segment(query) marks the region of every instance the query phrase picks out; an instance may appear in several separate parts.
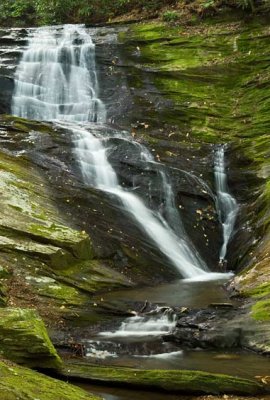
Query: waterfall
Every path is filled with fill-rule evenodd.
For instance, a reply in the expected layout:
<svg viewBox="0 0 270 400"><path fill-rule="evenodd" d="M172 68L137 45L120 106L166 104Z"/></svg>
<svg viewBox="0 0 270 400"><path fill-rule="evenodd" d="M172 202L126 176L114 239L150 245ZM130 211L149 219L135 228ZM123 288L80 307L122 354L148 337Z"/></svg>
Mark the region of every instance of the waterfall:
<svg viewBox="0 0 270 400"><path fill-rule="evenodd" d="M94 44L83 26L75 26L67 25L60 29L54 28L41 28L29 31L29 45L23 56L16 72L15 83L15 93L13 97L12 108L12 114L25 118L50 121L55 120L79 122L90 122L105 121L105 107L98 97L98 83L96 74Z"/></svg>
<svg viewBox="0 0 270 400"><path fill-rule="evenodd" d="M235 199L229 192L227 181L227 177L225 169L225 150L224 146L219 146L215 153L214 168L215 180L217 196L217 206L220 220L222 225L223 235L223 243L220 252L220 262L223 263L226 259L227 250L228 244L233 232L238 210L238 206Z"/></svg>
<svg viewBox="0 0 270 400"><path fill-rule="evenodd" d="M117 176L106 156L106 149L103 145L101 140L93 135L89 130L76 126L64 125L71 130L75 139L76 147L75 151L80 164L85 183L111 194L119 198L127 211L152 240L163 253L179 271L184 278L192 278L206 273L203 262L200 264L195 258L184 236L179 238L173 231L160 213L149 209L138 196L131 192L123 189L118 182Z"/></svg>
<svg viewBox="0 0 270 400"><path fill-rule="evenodd" d="M99 98L99 88L95 63L95 46L89 34L84 26L76 26L69 25L62 27L41 28L29 30L29 44L24 53L16 73L15 91L13 96L12 111L15 116L38 120L53 121L71 132L74 142L77 159L80 165L85 184L92 186L113 196L121 202L125 210L165 256L171 264L175 266L184 278L192 278L201 277L209 279L217 278L216 274L208 273L205 264L193 250L189 240L182 229L180 237L172 229L161 214L148 208L138 196L120 186L115 172L108 160L106 153L106 142L95 129L95 125L104 123L106 119L106 110L104 104ZM173 202L170 198L167 206L172 214ZM144 151L144 157L149 158ZM173 194L167 194L171 198Z"/></svg>

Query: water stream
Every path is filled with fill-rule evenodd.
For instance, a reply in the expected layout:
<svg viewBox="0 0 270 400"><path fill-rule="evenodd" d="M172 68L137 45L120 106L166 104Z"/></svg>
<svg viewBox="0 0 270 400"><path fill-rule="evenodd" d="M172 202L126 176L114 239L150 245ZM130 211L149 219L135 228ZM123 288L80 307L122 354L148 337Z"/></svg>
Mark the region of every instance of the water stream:
<svg viewBox="0 0 270 400"><path fill-rule="evenodd" d="M169 219L168 223L160 212L149 209L137 195L121 187L116 174L109 162L106 153L106 147L101 136L100 138L93 125L91 129L87 129L87 122L101 123L106 120L106 109L99 97L99 88L95 63L95 46L86 29L82 26L73 26L69 25L62 27L40 28L29 31L29 47L25 50L16 74L16 84L12 107L13 114L21 117L38 120L55 121L72 134L75 146L75 151L82 173L85 184L92 186L109 194L120 200L125 210L165 256L170 264L177 268L182 277L196 279L215 279L219 275L210 273L182 227L179 215L178 230L171 228L172 220L178 213L175 208L172 190L165 174L161 172L167 196L165 205ZM146 162L150 162L147 152L143 152Z"/></svg>
<svg viewBox="0 0 270 400"><path fill-rule="evenodd" d="M226 259L228 244L232 236L236 220L238 209L239 208L235 199L230 193L228 187L227 180L227 176L225 168L225 150L224 146L219 146L215 153L214 169L216 186L217 196L217 208L219 213L219 217L222 225L223 235L223 242L222 246L220 250L220 262L223 263Z"/></svg>

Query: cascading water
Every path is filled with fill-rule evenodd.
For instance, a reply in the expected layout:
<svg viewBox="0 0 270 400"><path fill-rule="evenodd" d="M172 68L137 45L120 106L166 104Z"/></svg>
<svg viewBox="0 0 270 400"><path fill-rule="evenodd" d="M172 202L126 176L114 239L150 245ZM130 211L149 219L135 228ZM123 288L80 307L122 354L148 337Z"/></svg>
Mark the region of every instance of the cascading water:
<svg viewBox="0 0 270 400"><path fill-rule="evenodd" d="M150 312L143 314L138 314L133 317L127 318L120 323L119 327L112 331L110 330L101 331L96 337L85 341L86 357L95 358L100 360L105 359L110 359L121 358L130 357L130 349L132 349L132 357L146 358L164 359L168 360L176 356L182 355L182 351L170 345L166 346L166 342L163 342L163 337L172 332L176 325L177 319L175 312L172 308L168 307L157 307Z"/></svg>
<svg viewBox="0 0 270 400"><path fill-rule="evenodd" d="M163 335L170 332L174 328L176 324L176 316L171 308L167 308L163 311L162 308L157 307L152 313L144 315L137 315L133 317L128 318L124 320L118 330L112 332L108 331L100 333L100 336L113 338L111 337L119 338L123 337L152 336L156 336Z"/></svg>
<svg viewBox="0 0 270 400"><path fill-rule="evenodd" d="M12 113L23 118L52 121L56 120L78 122L86 122L91 121L96 122L105 120L105 107L98 97L98 85L96 73L94 45L91 38L87 33L83 26L73 26L67 25L60 29L54 28L42 28L28 31L30 36L28 49L24 53L16 73L15 88L12 105Z"/></svg>
<svg viewBox="0 0 270 400"><path fill-rule="evenodd" d="M41 28L29 31L30 38L28 47L24 53L16 74L15 92L13 98L12 110L14 115L26 118L39 120L54 121L72 133L74 140L75 150L85 183L114 196L120 200L126 211L164 254L172 265L176 267L184 278L193 278L202 277L207 279L218 278L215 274L208 273L206 266L197 253L193 249L184 231L179 236L173 231L160 212L149 209L137 195L120 187L115 171L107 160L105 142L95 128L96 123L106 122L106 111L104 105L98 96L99 90L95 64L95 46L85 27L68 25L63 27ZM170 199L169 208L175 207Z"/></svg>
<svg viewBox="0 0 270 400"><path fill-rule="evenodd" d="M119 198L124 206L124 208L147 234L157 246L178 270L184 278L192 278L206 274L203 262L199 263L195 258L184 237L179 239L170 227L160 213L153 211L146 207L142 200L133 193L123 189L118 183L117 175L109 163L106 154L106 149L103 145L101 140L94 136L90 131L83 128L70 126L70 129L73 133L76 144L76 152L81 168L85 183L111 194Z"/></svg>
<svg viewBox="0 0 270 400"><path fill-rule="evenodd" d="M235 223L238 211L238 207L237 203L235 199L229 192L227 181L227 177L225 169L225 150L224 146L219 146L215 153L214 169L217 197L217 206L219 213L220 220L222 224L223 236L223 243L220 252L220 262L223 263L226 259L227 249L229 241L233 233Z"/></svg>

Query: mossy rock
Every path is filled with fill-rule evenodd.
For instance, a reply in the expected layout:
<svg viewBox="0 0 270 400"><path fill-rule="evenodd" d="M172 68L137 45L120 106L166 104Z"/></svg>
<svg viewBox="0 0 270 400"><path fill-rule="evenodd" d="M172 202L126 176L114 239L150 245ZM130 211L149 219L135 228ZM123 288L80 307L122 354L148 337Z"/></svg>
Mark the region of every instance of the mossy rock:
<svg viewBox="0 0 270 400"><path fill-rule="evenodd" d="M0 398L4 400L63 400L98 400L100 397L92 395L74 386L46 376L34 371L4 361L0 361L0 373L1 377L0 384Z"/></svg>
<svg viewBox="0 0 270 400"><path fill-rule="evenodd" d="M156 389L169 392L200 393L214 394L227 393L243 394L250 395L257 394L263 391L263 386L254 381L226 375L218 374L213 374L199 371L177 370L141 370L129 368L115 367L105 367L86 364L80 364L68 363L62 371L63 375L68 377L81 378L91 381L107 384L117 384L121 386L128 386L136 388Z"/></svg>
<svg viewBox="0 0 270 400"><path fill-rule="evenodd" d="M254 319L261 321L270 321L270 298L268 299L259 301L255 303L252 307L252 311L251 315L252 315ZM270 342L269 345L270 347Z"/></svg>
<svg viewBox="0 0 270 400"><path fill-rule="evenodd" d="M122 274L104 265L104 261L100 260L89 260L76 263L65 268L54 271L56 276L65 282L76 287L77 288L89 293L94 293L98 291L101 291L107 288L114 289L112 288L126 287L130 287L131 285L127 278Z"/></svg>
<svg viewBox="0 0 270 400"><path fill-rule="evenodd" d="M31 290L36 294L42 297L45 297L52 300L52 304L58 305L62 311L70 306L74 307L79 306L79 307L89 303L89 297L87 294L80 291L74 287L67 285L52 278L46 276L36 275L27 275L25 278L26 282L31 285Z"/></svg>
<svg viewBox="0 0 270 400"><path fill-rule="evenodd" d="M76 231L71 229L65 226L53 223L49 225L31 224L29 228L31 233L36 236L36 235L44 240L49 242L59 247L66 249L72 253L76 258L84 260L93 258L93 251L91 241L88 235L84 232Z"/></svg>
<svg viewBox="0 0 270 400"><path fill-rule="evenodd" d="M0 354L5 357L17 363L33 367L56 369L61 365L61 361L53 345L50 340L45 326L42 320L34 309L8 308L0 309Z"/></svg>
<svg viewBox="0 0 270 400"><path fill-rule="evenodd" d="M0 152L0 177L1 179L0 188L5 194L2 204L0 219L0 226L1 246L3 250L16 250L45 259L49 259L52 266L59 267L69 265L79 259L84 260L93 258L93 248L89 235L85 232L73 229L67 225L65 220L60 216L59 211L51 199L46 180L42 178L29 161Z"/></svg>

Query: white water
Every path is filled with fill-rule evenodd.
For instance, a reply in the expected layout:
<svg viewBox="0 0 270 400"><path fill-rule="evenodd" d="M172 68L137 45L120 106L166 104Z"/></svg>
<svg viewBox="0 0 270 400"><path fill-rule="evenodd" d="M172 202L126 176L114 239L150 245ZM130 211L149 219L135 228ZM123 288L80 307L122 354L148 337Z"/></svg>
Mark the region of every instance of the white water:
<svg viewBox="0 0 270 400"><path fill-rule="evenodd" d="M220 261L223 262L226 258L228 244L232 236L233 232L238 211L238 207L237 203L235 199L229 192L227 181L227 177L225 169L225 151L224 146L220 146L216 151L215 155L214 170L216 187L217 195L217 206L219 213L220 220L222 224L223 236L223 243L220 252Z"/></svg>
<svg viewBox="0 0 270 400"><path fill-rule="evenodd" d="M24 118L50 121L55 120L81 122L94 121L105 121L105 109L98 97L98 86L95 65L95 55L93 42L83 26L72 26L68 25L61 28L41 28L29 31L29 43L28 48L24 53L16 73L15 88L15 93L13 97L12 110L13 114Z"/></svg>
<svg viewBox="0 0 270 400"><path fill-rule="evenodd" d="M134 357L141 358L145 358L156 359L167 360L173 358L178 358L178 357L183 355L183 351L181 350L177 351L176 351L165 353L156 354L144 355L137 355Z"/></svg>
<svg viewBox="0 0 270 400"><path fill-rule="evenodd" d="M101 359L103 360L107 358L117 358L118 356L116 352L112 352L105 349L99 349L98 347L100 343L99 341L87 341L86 346L86 357L88 357L96 359Z"/></svg>
<svg viewBox="0 0 270 400"><path fill-rule="evenodd" d="M182 355L182 351L172 349L163 342L163 336L172 332L176 325L177 319L174 310L168 307L159 307L147 313L128 318L123 321L116 330L110 331L101 331L95 339L85 341L86 355L87 357L99 359L118 358L124 359L132 354L132 357L143 358L148 358L169 360L177 356ZM152 346L153 340L156 344L155 348Z"/></svg>
<svg viewBox="0 0 270 400"><path fill-rule="evenodd" d="M159 336L166 334L172 331L176 324L176 316L170 308L161 313L159 308L151 315L145 315L141 316L139 315L125 319L122 323L120 327L115 331L110 331L100 332L99 335L100 336L112 338L136 337Z"/></svg>
<svg viewBox="0 0 270 400"><path fill-rule="evenodd" d="M29 30L29 45L22 58L17 70L15 90L12 107L13 114L21 117L39 120L54 121L72 133L74 139L75 151L85 183L114 196L120 200L125 210L148 236L157 247L178 270L184 278L212 278L214 274L208 274L206 266L197 253L183 230L177 235L159 212L150 210L139 197L120 186L115 172L109 162L106 153L106 147L91 124L93 130L87 129L87 122L102 123L106 121L106 111L102 102L99 98L99 90L95 62L95 46L85 27L68 25L63 27L42 28ZM177 211L173 209L172 194L168 193L167 207L171 215ZM150 161L151 157L147 151L141 153L145 160Z"/></svg>

